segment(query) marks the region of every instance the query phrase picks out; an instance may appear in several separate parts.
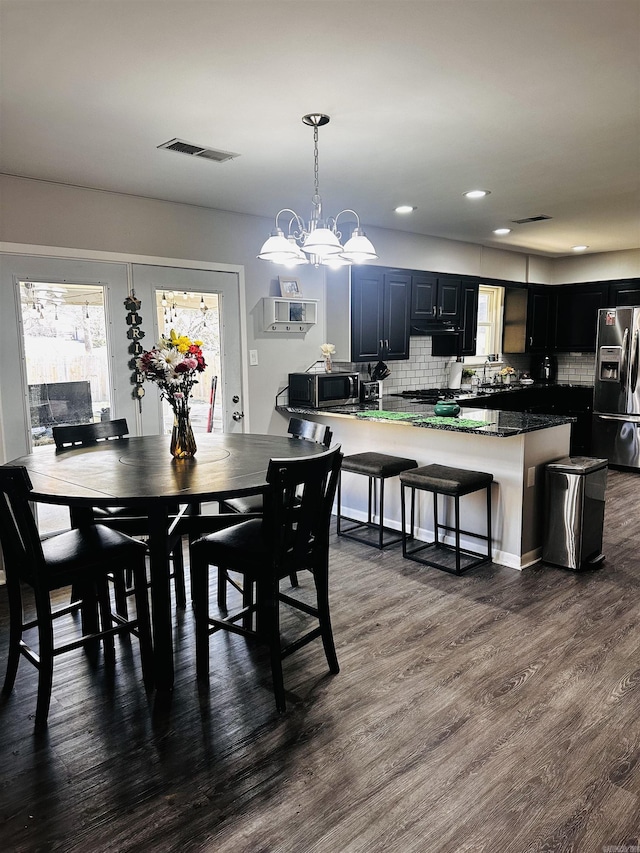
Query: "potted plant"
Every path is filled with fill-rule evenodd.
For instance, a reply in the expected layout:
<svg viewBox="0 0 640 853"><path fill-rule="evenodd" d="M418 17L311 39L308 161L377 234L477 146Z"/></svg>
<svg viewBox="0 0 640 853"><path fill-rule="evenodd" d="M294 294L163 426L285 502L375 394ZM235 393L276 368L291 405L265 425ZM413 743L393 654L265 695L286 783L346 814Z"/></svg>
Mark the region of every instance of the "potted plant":
<svg viewBox="0 0 640 853"><path fill-rule="evenodd" d="M506 366L500 370L500 376L501 374L503 384L510 384L515 378L515 372L514 367Z"/></svg>
<svg viewBox="0 0 640 853"><path fill-rule="evenodd" d="M471 388L472 379L475 374L475 370L468 368L463 368L462 372L461 381L461 389L470 390Z"/></svg>

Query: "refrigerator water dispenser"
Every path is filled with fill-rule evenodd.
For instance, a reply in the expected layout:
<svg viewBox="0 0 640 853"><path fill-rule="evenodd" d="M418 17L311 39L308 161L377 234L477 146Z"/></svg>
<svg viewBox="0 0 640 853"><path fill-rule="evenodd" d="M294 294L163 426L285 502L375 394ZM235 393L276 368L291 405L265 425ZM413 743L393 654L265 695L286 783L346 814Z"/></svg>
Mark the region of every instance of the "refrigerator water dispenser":
<svg viewBox="0 0 640 853"><path fill-rule="evenodd" d="M619 382L621 377L620 371L623 351L621 347L615 346L613 347L601 347L599 353L599 369L598 378L603 381Z"/></svg>

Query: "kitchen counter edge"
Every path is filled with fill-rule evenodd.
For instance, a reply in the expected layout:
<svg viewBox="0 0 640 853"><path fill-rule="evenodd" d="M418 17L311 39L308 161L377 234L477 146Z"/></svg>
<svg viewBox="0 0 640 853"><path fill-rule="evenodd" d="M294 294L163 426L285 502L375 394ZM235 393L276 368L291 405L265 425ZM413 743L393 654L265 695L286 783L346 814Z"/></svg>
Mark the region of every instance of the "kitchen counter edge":
<svg viewBox="0 0 640 853"><path fill-rule="evenodd" d="M456 419L452 418L450 423L430 423L423 421L418 422L381 417L370 416L357 418L359 412L380 410L401 413L413 414L424 417L435 417L433 405L413 404L397 398L391 399L385 398L381 409L380 404L329 407L320 409L297 406L277 406L276 410L282 413L297 415L320 415L379 423L391 423L409 427L505 438L574 423L577 418L569 416L535 414L471 408L467 410L461 409L459 418L486 422L480 427L461 426L455 423Z"/></svg>

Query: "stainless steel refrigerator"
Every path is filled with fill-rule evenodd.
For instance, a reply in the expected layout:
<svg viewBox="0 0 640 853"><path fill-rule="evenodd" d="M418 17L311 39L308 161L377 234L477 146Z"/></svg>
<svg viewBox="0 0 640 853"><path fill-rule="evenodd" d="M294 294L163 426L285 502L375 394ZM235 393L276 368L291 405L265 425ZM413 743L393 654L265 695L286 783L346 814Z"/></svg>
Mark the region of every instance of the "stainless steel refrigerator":
<svg viewBox="0 0 640 853"><path fill-rule="evenodd" d="M621 307L599 310L598 315L594 393L594 406L591 455L608 459L611 465L640 469L640 385L638 381L640 353L640 307Z"/></svg>

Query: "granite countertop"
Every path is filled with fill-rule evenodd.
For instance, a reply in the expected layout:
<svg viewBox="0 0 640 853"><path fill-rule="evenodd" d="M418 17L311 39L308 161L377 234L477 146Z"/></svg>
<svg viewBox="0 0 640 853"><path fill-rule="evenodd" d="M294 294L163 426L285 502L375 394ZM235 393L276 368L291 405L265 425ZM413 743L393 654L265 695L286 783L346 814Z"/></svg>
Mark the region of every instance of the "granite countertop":
<svg viewBox="0 0 640 853"><path fill-rule="evenodd" d="M508 437L546 429L575 422L576 418L569 416L555 416L463 407L456 418L436 417L433 405L411 402L399 397L385 396L379 403L332 407L319 410L310 408L287 406L277 406L278 411L294 414L319 414L368 421L399 423L403 426L459 432L497 437Z"/></svg>
<svg viewBox="0 0 640 853"><path fill-rule="evenodd" d="M514 382L507 384L492 384L482 385L470 391L459 391L456 397L459 403L463 405L464 399L486 398L498 395L513 393L515 391L538 391L542 390L553 391L553 389L582 389L586 393L593 392L593 386L580 384L562 383L551 383L535 382L531 383Z"/></svg>

